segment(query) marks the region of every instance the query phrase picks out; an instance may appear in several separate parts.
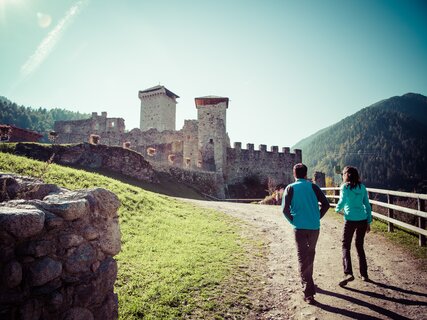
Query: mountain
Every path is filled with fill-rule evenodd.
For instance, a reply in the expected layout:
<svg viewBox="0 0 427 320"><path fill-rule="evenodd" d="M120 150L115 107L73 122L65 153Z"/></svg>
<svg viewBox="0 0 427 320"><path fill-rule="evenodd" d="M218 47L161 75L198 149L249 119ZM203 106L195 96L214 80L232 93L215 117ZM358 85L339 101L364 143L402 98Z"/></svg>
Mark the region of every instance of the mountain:
<svg viewBox="0 0 427 320"><path fill-rule="evenodd" d="M337 184L341 181L340 176L335 173L335 169L338 165L341 169L348 164L358 168L365 184L369 187L374 187L398 190L413 191L427 193L427 97L419 94L409 93L402 96L398 96L380 101L300 141L293 148L302 149L304 163L313 171L320 171L325 172L327 176L333 177Z"/></svg>
<svg viewBox="0 0 427 320"><path fill-rule="evenodd" d="M42 108L34 109L30 107L20 106L6 98L0 95L0 124L7 124L14 125L18 127L33 130L45 135L44 140L47 141L46 133L53 130L54 124L55 121L64 120L74 120L90 118L90 115L77 112L74 112L63 109L56 108L48 110Z"/></svg>

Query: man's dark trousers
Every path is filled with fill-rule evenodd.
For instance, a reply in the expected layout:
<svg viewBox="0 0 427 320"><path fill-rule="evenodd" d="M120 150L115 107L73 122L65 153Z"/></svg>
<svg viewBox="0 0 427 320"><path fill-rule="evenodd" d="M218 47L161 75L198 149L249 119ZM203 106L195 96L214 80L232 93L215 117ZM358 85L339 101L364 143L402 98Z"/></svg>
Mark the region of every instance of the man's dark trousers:
<svg viewBox="0 0 427 320"><path fill-rule="evenodd" d="M319 235L319 230L298 229L294 229L295 239L297 250L298 259L299 265L299 270L304 293L305 297L313 296L316 293L313 278L313 266L315 254L315 250L317 242Z"/></svg>

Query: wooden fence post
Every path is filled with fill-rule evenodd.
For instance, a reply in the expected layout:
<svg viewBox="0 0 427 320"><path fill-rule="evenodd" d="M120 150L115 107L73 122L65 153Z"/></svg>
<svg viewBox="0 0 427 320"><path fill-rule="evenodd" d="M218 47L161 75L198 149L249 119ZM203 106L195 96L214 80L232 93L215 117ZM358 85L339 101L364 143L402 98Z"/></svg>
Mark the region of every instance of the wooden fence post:
<svg viewBox="0 0 427 320"><path fill-rule="evenodd" d="M388 232L394 232L394 227L393 223L389 222L388 223ZM388 217L393 218L394 212L394 210L389 208L387 208ZM393 204L393 196L388 194L387 195L387 200L388 204Z"/></svg>
<svg viewBox="0 0 427 320"><path fill-rule="evenodd" d="M424 217L418 217L418 222L419 228L425 229L426 226L425 219ZM418 210L421 211L425 211L425 200L419 199L418 197ZM419 234L419 245L421 246L425 246L426 244L426 236L421 234Z"/></svg>

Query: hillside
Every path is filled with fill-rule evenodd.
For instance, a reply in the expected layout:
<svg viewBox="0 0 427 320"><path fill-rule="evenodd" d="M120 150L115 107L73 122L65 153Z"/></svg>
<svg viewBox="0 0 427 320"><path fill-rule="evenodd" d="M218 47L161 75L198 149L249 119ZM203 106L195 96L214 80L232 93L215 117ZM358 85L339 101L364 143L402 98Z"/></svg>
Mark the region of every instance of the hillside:
<svg viewBox="0 0 427 320"><path fill-rule="evenodd" d="M402 96L398 96L383 100L363 109L356 113L331 126L321 130L313 135L297 143L293 148L303 149L303 160L312 171L322 171L339 183L341 178L334 172L336 166L353 165L360 169L364 182L370 187L377 187L410 191L427 192L427 138L427 97L417 94L409 93Z"/></svg>
<svg viewBox="0 0 427 320"><path fill-rule="evenodd" d="M44 108L39 108L35 109L30 107L23 106L19 106L15 103L4 97L0 96L0 124L10 124L22 128L33 130L45 135L44 140L42 141L47 141L46 133L54 129L54 121L67 120L75 120L89 118L90 115L82 113L69 111L64 109L56 108L48 110Z"/></svg>
<svg viewBox="0 0 427 320"><path fill-rule="evenodd" d="M118 211L121 232L122 250L115 258L118 263L119 270L115 288L119 301L119 319L189 319L224 318L229 312L236 314L236 318L244 319L252 307L249 298L260 284L258 279L251 279L250 285L248 270L254 255L261 257L260 239L252 240L243 235L237 220L217 212L200 208L173 198L161 195L101 175L52 164L46 167L46 163L5 153L0 153L0 172L37 177L43 176L43 180L72 190L86 188L100 187L112 191L119 197L121 205Z"/></svg>

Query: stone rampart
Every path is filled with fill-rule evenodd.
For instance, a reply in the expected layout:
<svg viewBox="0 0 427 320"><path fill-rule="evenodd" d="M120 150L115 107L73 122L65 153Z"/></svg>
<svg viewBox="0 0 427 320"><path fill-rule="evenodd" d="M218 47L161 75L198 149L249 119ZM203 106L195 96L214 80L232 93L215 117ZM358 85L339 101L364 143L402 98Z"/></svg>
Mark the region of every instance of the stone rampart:
<svg viewBox="0 0 427 320"><path fill-rule="evenodd" d="M276 184L281 183L290 184L293 180L292 171L293 165L302 161L302 151L296 148L292 154L289 148L282 148L282 153L277 146L272 146L268 152L266 145L260 145L256 151L253 144L247 144L247 149L241 149L241 142L234 142L234 148L227 148L227 182L231 185L241 183L247 177L257 177L261 183L266 183L269 179L274 181Z"/></svg>
<svg viewBox="0 0 427 320"><path fill-rule="evenodd" d="M56 121L54 125L54 129L57 134L57 143L76 143L87 142L91 134L95 134L100 136L104 144L115 145L121 145L123 141L122 135L123 136L125 129L124 119L120 118L108 118L106 112L102 112L100 116L94 111L91 118L87 119L67 121Z"/></svg>
<svg viewBox="0 0 427 320"><path fill-rule="evenodd" d="M139 180L151 182L157 182L157 177L150 163L144 159L142 155L132 150L120 147L114 147L103 145L95 145L87 143L72 145L55 145L51 148L47 148L43 145L23 143L16 144L16 154L22 155L46 162L55 152L54 162L59 164L85 167L91 169L102 169L122 174Z"/></svg>
<svg viewBox="0 0 427 320"><path fill-rule="evenodd" d="M0 319L65 319L69 320L86 319L118 319L118 300L113 291L117 273L117 263L112 257L120 252L120 234L117 211L120 204L116 195L109 191L99 188L87 190L69 191L56 186L42 183L32 179L2 174L0 178L1 193L0 216Z"/></svg>

